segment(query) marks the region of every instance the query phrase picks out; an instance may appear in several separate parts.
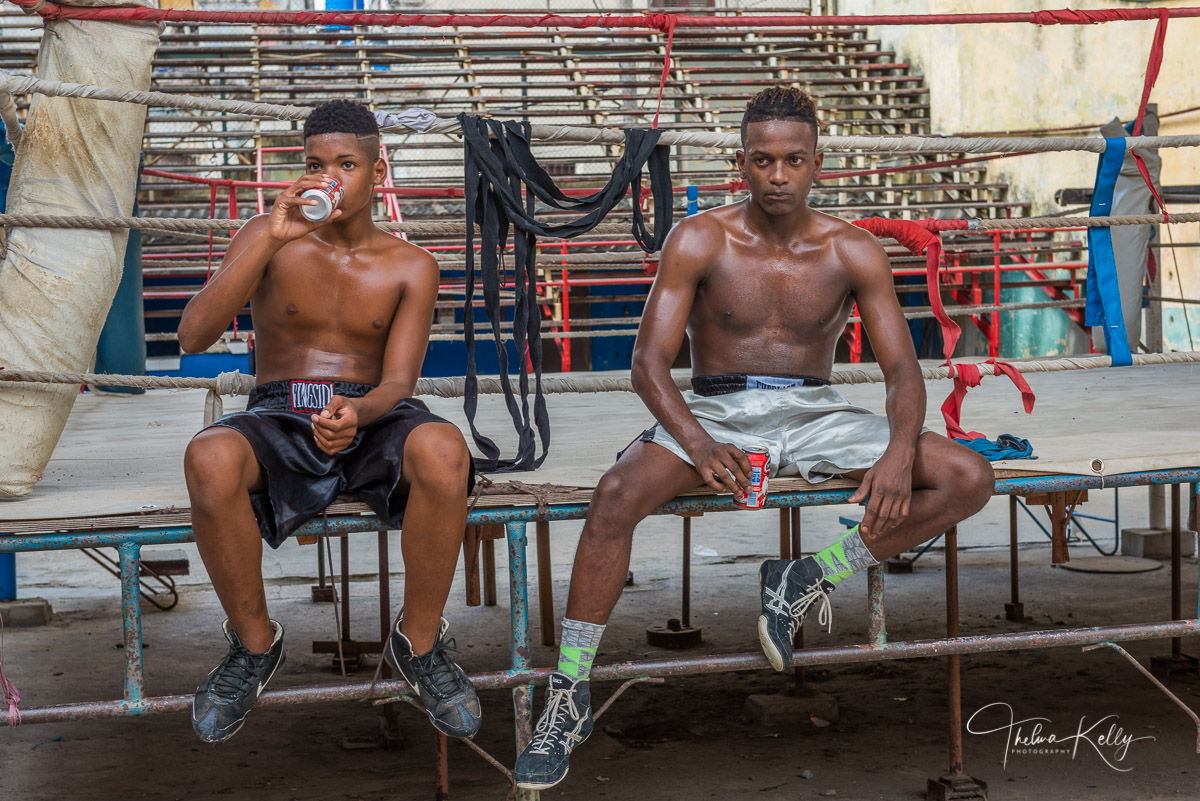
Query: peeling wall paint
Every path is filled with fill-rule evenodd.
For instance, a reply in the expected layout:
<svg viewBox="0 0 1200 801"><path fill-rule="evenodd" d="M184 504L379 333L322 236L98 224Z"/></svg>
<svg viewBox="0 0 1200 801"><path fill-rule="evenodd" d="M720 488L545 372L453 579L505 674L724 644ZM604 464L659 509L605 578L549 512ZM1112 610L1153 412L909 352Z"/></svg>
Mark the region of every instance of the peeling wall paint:
<svg viewBox="0 0 1200 801"><path fill-rule="evenodd" d="M1136 115L1156 21L1135 21L1086 26L980 25L878 27L870 32L926 79L930 92L932 132L942 134L1053 128L1081 124L1103 124L1117 115L1126 121ZM1033 215L1064 211L1053 201L1056 190L1093 185L1097 156L1083 153L1048 153L990 162L986 180L1010 184L1010 198L1031 202ZM1176 19L1168 24L1162 68L1150 101L1157 104L1160 115L1200 105L1200 54L1195 45L1200 36L1200 20ZM995 0L969 8L950 0L895 0L885 11L896 14L1031 11L1064 7L1062 0ZM1163 297L1200 298L1200 247L1163 250ZM1163 304L1164 350L1191 350L1200 343L1200 308ZM1162 183L1169 185L1200 184L1200 148L1162 150ZM1200 112L1161 120L1161 136L1200 132ZM863 0L840 0L838 11L847 14L881 13L877 5ZM1127 8L1143 4L1116 0L1083 0L1069 4L1080 9ZM1174 242L1198 242L1200 227L1191 225L1169 227ZM1169 212L1200 212L1197 205L1170 204ZM1190 0L1160 0L1156 5L1179 7L1191 5ZM1046 315L1047 320L1064 316L1056 311ZM1018 356L1028 346L1015 344Z"/></svg>

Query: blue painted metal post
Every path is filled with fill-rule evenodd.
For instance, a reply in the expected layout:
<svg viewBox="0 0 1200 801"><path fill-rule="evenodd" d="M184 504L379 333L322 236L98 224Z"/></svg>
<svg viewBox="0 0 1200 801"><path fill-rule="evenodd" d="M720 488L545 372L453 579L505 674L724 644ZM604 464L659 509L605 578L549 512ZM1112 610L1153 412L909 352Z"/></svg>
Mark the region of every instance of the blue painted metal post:
<svg viewBox="0 0 1200 801"><path fill-rule="evenodd" d="M136 713L144 701L144 685L141 618L139 584L140 575L140 546L134 543L126 542L118 546L122 592L123 632L125 663L125 684L124 697Z"/></svg>
<svg viewBox="0 0 1200 801"><path fill-rule="evenodd" d="M686 189L687 196L686 215L691 216L698 213L698 187L694 185L689 185Z"/></svg>
<svg viewBox="0 0 1200 801"><path fill-rule="evenodd" d="M531 672L526 552L527 548L527 524L523 522L513 522L506 525L506 536L509 552L510 612L512 633L511 644L511 664L510 673L516 674ZM516 748L518 755L532 739L532 684L521 684L512 689L515 719ZM518 791L518 798L533 801L538 798L538 792Z"/></svg>
<svg viewBox="0 0 1200 801"><path fill-rule="evenodd" d="M15 553L0 553L0 601L16 600L16 576Z"/></svg>

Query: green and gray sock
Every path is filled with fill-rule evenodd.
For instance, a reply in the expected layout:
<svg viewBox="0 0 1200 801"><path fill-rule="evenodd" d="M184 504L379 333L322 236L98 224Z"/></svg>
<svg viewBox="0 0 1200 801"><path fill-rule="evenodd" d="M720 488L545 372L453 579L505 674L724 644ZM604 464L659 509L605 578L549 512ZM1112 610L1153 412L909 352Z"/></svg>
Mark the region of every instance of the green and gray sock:
<svg viewBox="0 0 1200 801"><path fill-rule="evenodd" d="M835 585L857 572L879 563L871 554L863 541L857 524L831 545L812 556L823 570L825 580Z"/></svg>
<svg viewBox="0 0 1200 801"><path fill-rule="evenodd" d="M559 657L558 670L575 681L588 679L605 626L564 618L562 625L562 638Z"/></svg>

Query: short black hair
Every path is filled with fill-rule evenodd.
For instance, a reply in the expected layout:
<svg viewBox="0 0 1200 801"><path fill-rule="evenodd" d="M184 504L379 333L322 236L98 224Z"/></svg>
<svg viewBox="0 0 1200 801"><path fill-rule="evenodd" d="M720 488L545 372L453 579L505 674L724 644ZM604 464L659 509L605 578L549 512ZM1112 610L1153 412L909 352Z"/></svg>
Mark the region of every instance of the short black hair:
<svg viewBox="0 0 1200 801"><path fill-rule="evenodd" d="M373 113L364 106L349 100L340 99L327 102L315 107L305 121L303 129L303 136L306 141L310 136L337 133L344 133L362 137L374 137L378 139L380 135L378 124Z"/></svg>
<svg viewBox="0 0 1200 801"><path fill-rule="evenodd" d="M811 94L796 86L771 86L759 92L748 102L742 119L740 131L743 146L745 142L747 127L750 123L779 120L804 122L812 126L814 133L814 146L820 132L820 124L817 114L817 102Z"/></svg>

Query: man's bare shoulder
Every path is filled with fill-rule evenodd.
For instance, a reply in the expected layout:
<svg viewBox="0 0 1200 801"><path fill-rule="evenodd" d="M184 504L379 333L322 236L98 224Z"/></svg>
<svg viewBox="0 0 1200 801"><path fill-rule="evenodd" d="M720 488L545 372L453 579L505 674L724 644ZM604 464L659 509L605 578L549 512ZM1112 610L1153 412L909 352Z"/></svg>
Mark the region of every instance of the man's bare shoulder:
<svg viewBox="0 0 1200 801"><path fill-rule="evenodd" d="M422 272L432 271L436 274L438 267L435 256L429 251L393 235L380 231L380 235L377 239L377 245L380 255L385 256L388 260L406 268L410 268Z"/></svg>
<svg viewBox="0 0 1200 801"><path fill-rule="evenodd" d="M677 254L694 256L712 252L714 242L726 240L732 228L737 224L736 219L738 215L737 203L709 209L687 217L674 225L668 237L664 250L668 249Z"/></svg>
<svg viewBox="0 0 1200 801"><path fill-rule="evenodd" d="M879 240L870 232L842 219L819 212L821 236L829 242L833 252L842 263L852 270L881 263L887 264L886 254Z"/></svg>

